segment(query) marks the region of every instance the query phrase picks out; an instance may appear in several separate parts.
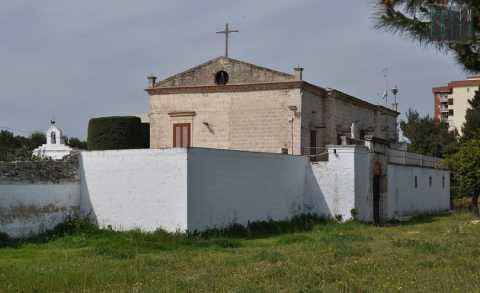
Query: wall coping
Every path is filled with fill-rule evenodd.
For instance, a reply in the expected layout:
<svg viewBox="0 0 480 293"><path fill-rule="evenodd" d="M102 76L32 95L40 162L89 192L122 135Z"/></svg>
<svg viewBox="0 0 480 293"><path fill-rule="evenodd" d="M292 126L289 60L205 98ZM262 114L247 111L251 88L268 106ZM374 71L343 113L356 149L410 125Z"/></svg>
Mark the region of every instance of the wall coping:
<svg viewBox="0 0 480 293"><path fill-rule="evenodd" d="M349 152L357 152L368 153L369 151L367 147L366 146L356 145L328 145L326 146L329 152L333 152L335 150L339 150L339 151L344 153Z"/></svg>

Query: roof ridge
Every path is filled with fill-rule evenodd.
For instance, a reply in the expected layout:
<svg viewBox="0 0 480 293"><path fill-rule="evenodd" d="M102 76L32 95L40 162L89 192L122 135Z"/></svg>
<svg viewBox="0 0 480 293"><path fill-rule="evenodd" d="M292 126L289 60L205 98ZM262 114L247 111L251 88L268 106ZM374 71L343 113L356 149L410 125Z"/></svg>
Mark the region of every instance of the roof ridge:
<svg viewBox="0 0 480 293"><path fill-rule="evenodd" d="M205 62L190 68L183 71L179 73L173 75L162 80L156 82L155 84L158 84L169 81L179 76L195 70L198 68L202 67L215 62L216 61L222 58L222 56L218 56L220 57L216 57Z"/></svg>
<svg viewBox="0 0 480 293"><path fill-rule="evenodd" d="M200 64L183 71L166 78L162 80L156 82L155 85L158 85L173 80L178 77L187 74L196 70L199 68L206 66L215 62L222 59L225 59L233 62L240 63L253 67L260 70L264 70L268 71L272 73L278 74L286 77L295 78L295 75L286 73L284 72L258 65L229 57L219 56Z"/></svg>
<svg viewBox="0 0 480 293"><path fill-rule="evenodd" d="M270 71L274 73L280 74L283 75L290 77L295 77L295 75L284 72L277 70L273 69L263 66L258 65L244 61L228 57L225 59L233 60L231 61L242 63L256 68L259 69ZM224 56L223 58L225 58Z"/></svg>

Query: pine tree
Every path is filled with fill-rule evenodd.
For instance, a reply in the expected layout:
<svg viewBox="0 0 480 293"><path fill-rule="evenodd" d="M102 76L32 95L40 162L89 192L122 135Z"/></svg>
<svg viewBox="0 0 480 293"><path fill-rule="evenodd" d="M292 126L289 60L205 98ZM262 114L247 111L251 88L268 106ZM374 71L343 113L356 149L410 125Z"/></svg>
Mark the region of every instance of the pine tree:
<svg viewBox="0 0 480 293"><path fill-rule="evenodd" d="M470 106L467 110L465 118L465 122L462 128L462 141L468 141L475 138L480 138L480 91L477 91L473 99L468 101Z"/></svg>
<svg viewBox="0 0 480 293"><path fill-rule="evenodd" d="M431 31L432 17L434 5L446 1L424 0L376 0L376 10L375 14L376 24L376 28L382 30L403 35L418 41L423 45L432 45L438 49L452 52L458 63L463 65L466 70L472 72L480 72L480 52L477 48L479 40L474 34L480 32L480 0L454 0L450 2L455 5L461 5L468 8L472 12L473 18L473 31L474 33L470 42L447 42L439 39L432 36Z"/></svg>

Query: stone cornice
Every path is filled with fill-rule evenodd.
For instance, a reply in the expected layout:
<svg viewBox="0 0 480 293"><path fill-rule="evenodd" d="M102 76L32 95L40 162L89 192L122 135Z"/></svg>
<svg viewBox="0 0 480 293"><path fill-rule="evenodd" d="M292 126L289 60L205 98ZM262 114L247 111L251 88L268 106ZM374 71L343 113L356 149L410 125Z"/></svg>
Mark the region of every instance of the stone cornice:
<svg viewBox="0 0 480 293"><path fill-rule="evenodd" d="M379 105L372 104L368 102L336 90L327 90L323 88L304 81L287 81L263 83L237 84L229 84L221 86L216 85L185 87L161 87L145 89L146 92L150 95L188 94L193 93L209 93L232 92L266 91L272 90L297 89L306 90L320 97L325 97L329 93L334 93L333 97L349 101L356 105L383 112L386 112L391 115L397 116L399 113L395 111Z"/></svg>
<svg viewBox="0 0 480 293"><path fill-rule="evenodd" d="M288 81L286 82L255 83L247 84L229 84L221 86L217 85L200 86L184 87L161 87L146 89L144 90L150 95L161 95L174 94L197 93L206 93L229 92L235 92L258 91L279 90L284 89L288 89L301 88L304 83L303 81Z"/></svg>
<svg viewBox="0 0 480 293"><path fill-rule="evenodd" d="M170 112L167 114L171 117L180 117L195 116L196 114L196 112L192 111L184 111L182 112Z"/></svg>
<svg viewBox="0 0 480 293"><path fill-rule="evenodd" d="M381 105L377 105L352 96L342 92L338 90L333 89L329 91L334 97L351 103L355 105L367 108L385 113L387 113L393 116L398 116L400 113L396 111Z"/></svg>

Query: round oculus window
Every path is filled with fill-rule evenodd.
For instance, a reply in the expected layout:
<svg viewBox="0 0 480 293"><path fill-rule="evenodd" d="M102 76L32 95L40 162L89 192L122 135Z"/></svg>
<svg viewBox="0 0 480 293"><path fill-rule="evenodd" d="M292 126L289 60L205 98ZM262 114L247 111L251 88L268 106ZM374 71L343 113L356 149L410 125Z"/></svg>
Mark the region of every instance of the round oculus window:
<svg viewBox="0 0 480 293"><path fill-rule="evenodd" d="M229 80L229 76L227 72L223 71L218 71L215 75L215 83L218 85L225 85L227 84Z"/></svg>

